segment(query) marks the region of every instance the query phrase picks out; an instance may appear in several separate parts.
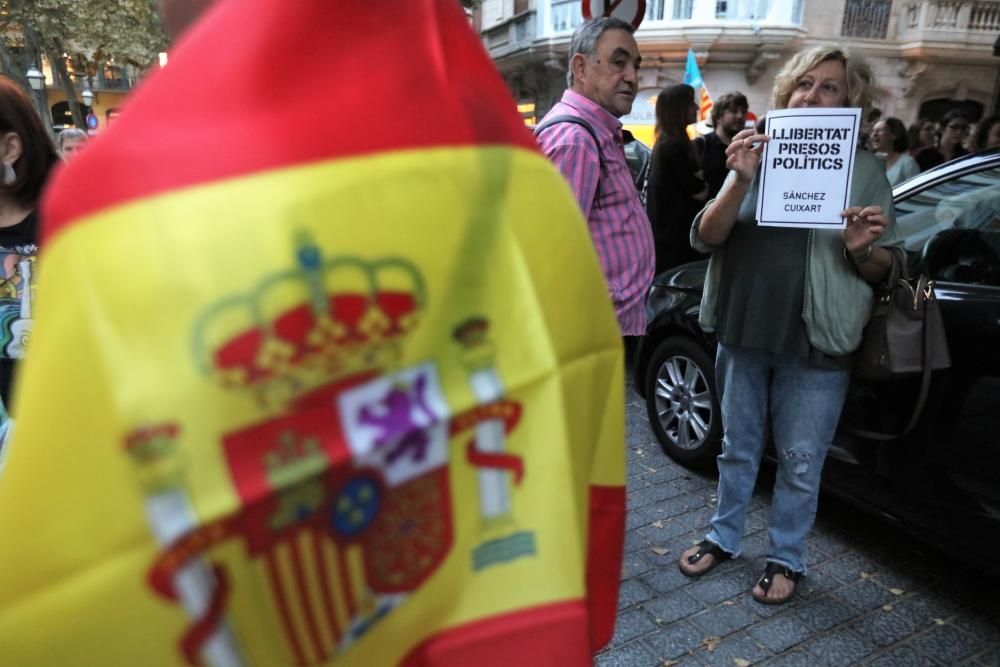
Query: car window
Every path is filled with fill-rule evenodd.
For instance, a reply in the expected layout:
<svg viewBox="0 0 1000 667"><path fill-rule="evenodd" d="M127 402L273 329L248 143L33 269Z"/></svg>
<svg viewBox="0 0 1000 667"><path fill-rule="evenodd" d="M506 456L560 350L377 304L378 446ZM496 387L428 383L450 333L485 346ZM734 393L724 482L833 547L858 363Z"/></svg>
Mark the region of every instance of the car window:
<svg viewBox="0 0 1000 667"><path fill-rule="evenodd" d="M912 271L926 272L935 280L975 284L1000 285L1000 167L967 174L936 185L896 204L895 209L898 231L910 258Z"/></svg>

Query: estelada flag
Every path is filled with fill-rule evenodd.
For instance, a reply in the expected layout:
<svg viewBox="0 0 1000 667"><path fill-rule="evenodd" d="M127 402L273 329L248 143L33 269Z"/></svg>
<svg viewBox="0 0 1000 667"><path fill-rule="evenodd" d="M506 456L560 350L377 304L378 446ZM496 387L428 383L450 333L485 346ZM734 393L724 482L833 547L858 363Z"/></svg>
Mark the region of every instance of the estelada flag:
<svg viewBox="0 0 1000 667"><path fill-rule="evenodd" d="M168 64L137 91L120 119L57 179L46 203L38 320L14 406L14 433L0 487L0 654L4 665L436 665L585 664L612 632L623 540L624 490L623 366L617 326L594 250L567 184L539 153L458 3L434 0L331 3L321 0L222 0L178 45Z"/></svg>
<svg viewBox="0 0 1000 667"><path fill-rule="evenodd" d="M694 87L699 109L696 124L687 128L688 133L691 138L697 137L701 132L708 131L706 124L710 118L713 105L709 92L700 72L693 50L689 48L687 56L683 82Z"/></svg>

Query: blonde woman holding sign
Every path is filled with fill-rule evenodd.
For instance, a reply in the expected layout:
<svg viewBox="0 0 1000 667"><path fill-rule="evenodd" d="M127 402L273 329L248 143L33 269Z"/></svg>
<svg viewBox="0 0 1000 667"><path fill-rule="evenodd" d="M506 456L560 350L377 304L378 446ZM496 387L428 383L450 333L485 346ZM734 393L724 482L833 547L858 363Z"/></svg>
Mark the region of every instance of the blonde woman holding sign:
<svg viewBox="0 0 1000 667"><path fill-rule="evenodd" d="M723 452L717 460L720 474L717 509L704 541L683 553L678 566L685 575L697 578L740 553L740 541L768 432L772 433L779 461L768 521L770 545L766 568L751 592L755 600L769 605L788 602L805 570L805 543L815 518L821 470L846 396L853 353L859 344L872 297L870 284L884 278L891 264L890 252L878 246L892 221L892 197L882 164L871 154L860 150L855 157L849 209L843 211L845 229L814 229L759 226L755 217L762 150L769 136L746 129L735 135L727 150L729 175L718 196L694 220L691 235L692 246L711 255L700 317L703 328L716 331L719 342L716 370L724 425ZM863 115L870 104L873 78L869 65L835 47L818 47L796 54L776 76L772 103L776 109L860 107Z"/></svg>

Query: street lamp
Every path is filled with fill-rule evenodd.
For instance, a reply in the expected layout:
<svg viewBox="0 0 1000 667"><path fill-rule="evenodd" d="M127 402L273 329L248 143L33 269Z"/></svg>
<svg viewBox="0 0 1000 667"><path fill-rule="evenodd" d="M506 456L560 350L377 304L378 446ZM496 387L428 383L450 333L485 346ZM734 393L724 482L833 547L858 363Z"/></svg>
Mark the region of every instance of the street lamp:
<svg viewBox="0 0 1000 667"><path fill-rule="evenodd" d="M34 64L26 71L26 76L31 87L36 93L44 90L45 86L45 76Z"/></svg>
<svg viewBox="0 0 1000 667"><path fill-rule="evenodd" d="M94 94L92 90L88 87L82 91L81 96L83 102L85 106L90 107L94 100Z"/></svg>
<svg viewBox="0 0 1000 667"><path fill-rule="evenodd" d="M45 76L33 63L30 68L26 71L25 75L32 90L39 116L47 127L51 127L51 118L48 113L46 105L45 90Z"/></svg>

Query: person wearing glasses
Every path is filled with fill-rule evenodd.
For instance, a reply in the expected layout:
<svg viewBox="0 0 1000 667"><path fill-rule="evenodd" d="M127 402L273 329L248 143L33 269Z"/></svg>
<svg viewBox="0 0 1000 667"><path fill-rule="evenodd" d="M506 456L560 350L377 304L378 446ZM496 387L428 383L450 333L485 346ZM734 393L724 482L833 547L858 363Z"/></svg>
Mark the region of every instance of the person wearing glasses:
<svg viewBox="0 0 1000 667"><path fill-rule="evenodd" d="M941 130L937 145L923 148L914 156L922 172L949 161L969 153L961 144L970 130L970 121L960 110L954 109L946 113L941 123Z"/></svg>

